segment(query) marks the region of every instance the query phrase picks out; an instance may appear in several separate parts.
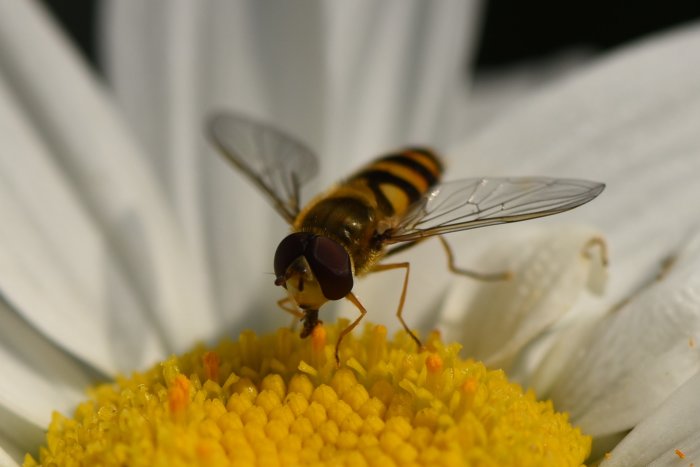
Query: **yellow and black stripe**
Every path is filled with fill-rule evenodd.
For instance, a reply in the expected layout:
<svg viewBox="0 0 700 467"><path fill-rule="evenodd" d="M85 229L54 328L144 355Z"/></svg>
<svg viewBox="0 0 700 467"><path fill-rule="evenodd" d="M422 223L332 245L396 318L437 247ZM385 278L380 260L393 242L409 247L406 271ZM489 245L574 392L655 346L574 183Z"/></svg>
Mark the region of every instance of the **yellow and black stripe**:
<svg viewBox="0 0 700 467"><path fill-rule="evenodd" d="M415 202L434 185L439 181L443 171L442 164L434 152L426 148L415 147L381 157L364 167L349 179L348 183L364 183L372 192L376 200L378 209L386 216L402 215L410 205Z"/></svg>

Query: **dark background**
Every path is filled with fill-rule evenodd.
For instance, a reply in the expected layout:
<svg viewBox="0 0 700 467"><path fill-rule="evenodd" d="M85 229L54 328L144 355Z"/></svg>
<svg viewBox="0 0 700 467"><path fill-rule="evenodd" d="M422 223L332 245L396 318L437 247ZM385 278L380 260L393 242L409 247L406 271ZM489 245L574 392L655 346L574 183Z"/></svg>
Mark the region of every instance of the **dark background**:
<svg viewBox="0 0 700 467"><path fill-rule="evenodd" d="M543 58L571 48L584 48L589 51L603 51L649 33L700 18L700 1L606 1L600 0L572 2L557 0L544 1L492 0L486 2L485 21L483 25L481 42L476 61L477 70L487 70L534 58ZM83 51L90 62L95 64L95 16L99 0L42 0L56 16Z"/></svg>

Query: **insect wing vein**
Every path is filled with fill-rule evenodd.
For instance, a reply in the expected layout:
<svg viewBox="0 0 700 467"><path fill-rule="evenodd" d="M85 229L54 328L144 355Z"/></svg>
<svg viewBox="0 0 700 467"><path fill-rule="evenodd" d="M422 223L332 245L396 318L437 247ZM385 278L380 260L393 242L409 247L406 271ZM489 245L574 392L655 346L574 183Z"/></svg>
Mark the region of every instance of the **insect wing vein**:
<svg viewBox="0 0 700 467"><path fill-rule="evenodd" d="M415 203L393 232L386 243L392 243L418 240L424 237L502 223L513 222L551 215L571 209L594 199L604 188L604 184L582 180L539 177L528 178L486 178L461 180L439 184Z"/></svg>
<svg viewBox="0 0 700 467"><path fill-rule="evenodd" d="M300 208L299 189L318 173L318 162L313 152L304 144L290 135L269 125L232 113L218 113L209 120L208 129L211 137L223 156L244 174L269 197L273 205L286 220L291 223L299 213Z"/></svg>

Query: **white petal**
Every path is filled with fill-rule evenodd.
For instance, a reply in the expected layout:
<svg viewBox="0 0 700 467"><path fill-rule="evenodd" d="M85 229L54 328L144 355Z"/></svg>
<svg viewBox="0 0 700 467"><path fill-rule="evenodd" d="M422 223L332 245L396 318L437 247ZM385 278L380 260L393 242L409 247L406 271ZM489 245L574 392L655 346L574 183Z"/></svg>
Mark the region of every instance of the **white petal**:
<svg viewBox="0 0 700 467"><path fill-rule="evenodd" d="M21 450L12 442L0 433L0 466L5 467L18 467L20 462L23 460L24 452Z"/></svg>
<svg viewBox="0 0 700 467"><path fill-rule="evenodd" d="M126 109L140 124L136 125L155 156L171 149L173 130L180 128L199 137L204 113L212 108L232 108L252 113L290 130L327 156L347 164L347 159L366 158L397 145L420 141L438 143L445 140L445 121L449 122L457 94L464 93L467 84L464 70L474 38L477 2L453 1L427 3L416 0L395 0L379 3L363 0L347 4L329 1L266 5L244 0L225 3L157 2L107 2L105 13L106 38L103 51L107 70ZM358 34L357 25L362 24L362 34Z"/></svg>
<svg viewBox="0 0 700 467"><path fill-rule="evenodd" d="M38 332L6 306L5 302L0 302L0 315L3 325L0 331L0 360L3 370L4 383L0 388L0 405L22 419L39 427L46 427L50 419L51 411L57 410L67 414L71 412L78 401L84 398L84 392L91 380L85 368L81 366L72 358L50 343ZM11 425L5 420L2 426L8 429Z"/></svg>
<svg viewBox="0 0 700 467"><path fill-rule="evenodd" d="M0 446L7 451L7 455L19 462L22 460L24 453L36 453L39 447L45 440L46 427L41 427L26 420L18 416L14 413L0 406L0 418L4 422L0 429ZM0 462L0 466L5 465ZM2 456L0 453L0 460Z"/></svg>
<svg viewBox="0 0 700 467"><path fill-rule="evenodd" d="M467 141L470 134L475 134L486 126L514 109L520 108L535 93L541 92L567 75L571 75L591 62L594 55L586 50L574 49L535 61L531 60L506 67L502 67L475 73L473 87L470 92L469 100L465 108L466 121L463 128L462 137Z"/></svg>
<svg viewBox="0 0 700 467"><path fill-rule="evenodd" d="M609 457L601 463L601 467L610 467L635 465L666 466L689 465L700 462L700 400L700 373L694 376L674 392L670 396L660 407L634 428L612 452ZM680 451L685 457L681 460L676 450Z"/></svg>
<svg viewBox="0 0 700 467"><path fill-rule="evenodd" d="M497 235L493 242L498 246L485 251L483 257L475 263L483 271L510 271L514 276L506 281L486 282L467 279L455 280L447 299L440 324L446 339L462 342L466 355L482 360L489 366L509 369L514 359L524 348L549 330L565 316L585 291L600 293L605 279L605 246L600 234L590 228L581 226L560 226L547 229L532 227L528 235L519 235L516 240Z"/></svg>
<svg viewBox="0 0 700 467"><path fill-rule="evenodd" d="M700 350L696 344L700 339L700 315L697 311L700 307L700 231L679 254L677 260L665 277L633 297L629 302L593 327L588 340L580 351L571 355L550 395L557 408L569 412L573 422L581 426L584 431L595 436L610 434L632 428L663 402L676 388L700 370Z"/></svg>
<svg viewBox="0 0 700 467"><path fill-rule="evenodd" d="M344 176L357 162L398 145L417 141L437 143L447 141L452 114L466 85L463 75L472 37L475 2L367 1L354 2L316 2L263 4L256 1L208 3L178 2L108 2L105 17L107 28L105 54L108 73L122 102L177 203L178 213L199 256L210 260L219 308L237 320L237 324L259 324L261 307L278 323L286 318L271 305L271 256L286 227L275 219L260 196L212 154L202 155L207 145L201 136L205 114L215 109L234 109L258 116L299 136L322 154L323 184ZM241 319L241 310L252 312Z"/></svg>
<svg viewBox="0 0 700 467"><path fill-rule="evenodd" d="M607 183L607 188L597 200L571 212L557 216L556 222L574 219L595 226L602 231L610 247L610 282L607 295L610 303L614 303L654 274L663 257L679 242L698 218L695 202L700 196L697 175L700 171L700 140L697 136L697 123L700 119L700 85L695 77L700 75L700 60L693 60L700 45L700 28L696 25L621 50L524 101L460 148L452 152L454 177L468 175L517 175L532 174L587 178ZM518 227L509 226L510 233L516 235Z"/></svg>
<svg viewBox="0 0 700 467"><path fill-rule="evenodd" d="M0 387L0 445L13 458L20 461L24 452L34 452L45 438L45 431L53 411L57 410L65 414L71 414L79 400L84 398L84 390L91 381L84 366L79 365L76 360L67 355L60 349L46 341L45 337L34 329L6 306L5 302L0 301L0 320L3 324L0 330L0 366L3 372L3 383ZM0 452L0 465L4 465L2 456Z"/></svg>
<svg viewBox="0 0 700 467"><path fill-rule="evenodd" d="M463 107L469 77L467 73L471 49L476 37L476 22L478 18L478 2L427 2L394 0L380 3L367 0L360 2L324 2L327 39L325 53L329 76L327 87L326 117L330 123L325 149L338 161L348 158L368 158L396 146L417 143L443 146L454 139L454 131L462 129L456 113Z"/></svg>
<svg viewBox="0 0 700 467"><path fill-rule="evenodd" d="M539 397L544 397L552 392L552 387L557 383L562 373L568 366L573 356L585 351L589 339L592 333L592 329L599 323L606 307L604 299L599 296L594 299L589 296L582 296L580 301L575 304L572 314L576 316L576 320L568 326L559 328L543 339L544 347L538 355L538 359L532 366L527 368L524 374L519 375L519 379L522 384L534 390Z"/></svg>
<svg viewBox="0 0 700 467"><path fill-rule="evenodd" d="M40 143L40 137L27 124L23 111L12 98L6 84L0 76L0 215L4 225L0 232L0 281L5 298L49 338L103 372L142 366L165 351L153 322L128 286L124 272L114 257L114 251L71 188L69 183Z"/></svg>
<svg viewBox="0 0 700 467"><path fill-rule="evenodd" d="M139 293L149 310L164 329L163 334L171 348L184 348L194 340L213 333L215 325L198 265L192 261L156 181L150 172L139 149L119 118L107 96L45 16L32 2L6 0L0 3L0 66L26 116L31 122L84 204L84 208L101 227L128 277L130 288ZM118 330L104 326L102 338Z"/></svg>

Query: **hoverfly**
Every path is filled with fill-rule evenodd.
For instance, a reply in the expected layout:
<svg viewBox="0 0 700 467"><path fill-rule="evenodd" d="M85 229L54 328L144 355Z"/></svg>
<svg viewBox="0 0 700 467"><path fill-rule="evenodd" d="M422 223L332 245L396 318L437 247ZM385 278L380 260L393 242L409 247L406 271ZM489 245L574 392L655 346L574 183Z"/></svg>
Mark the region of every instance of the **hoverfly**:
<svg viewBox="0 0 700 467"><path fill-rule="evenodd" d="M605 184L581 180L538 177L520 178L472 178L440 183L443 167L437 155L427 148L410 147L378 158L302 206L299 189L317 173L318 161L312 151L299 140L271 126L234 114L216 114L209 122L208 130L213 141L224 157L263 191L279 214L290 224L292 232L281 241L274 256L275 285L284 287L288 295L277 303L284 310L302 321L301 338L307 337L319 323L318 310L328 301L346 298L359 310L360 315L339 334L335 349L336 363L341 340L357 326L367 312L352 291L354 276L394 269L404 269L405 273L396 316L420 348L420 341L404 322L402 315L410 269L409 262L385 263L381 261L432 236L437 236L445 250L450 271L486 280L501 279L505 275L482 275L455 267L451 251L442 234L486 226L519 221L556 214L589 202L602 192Z"/></svg>

